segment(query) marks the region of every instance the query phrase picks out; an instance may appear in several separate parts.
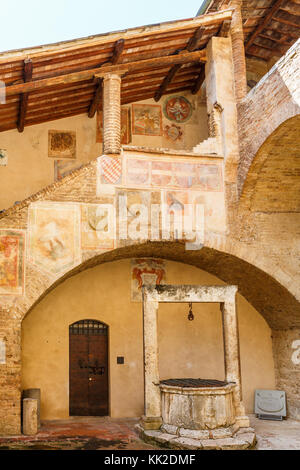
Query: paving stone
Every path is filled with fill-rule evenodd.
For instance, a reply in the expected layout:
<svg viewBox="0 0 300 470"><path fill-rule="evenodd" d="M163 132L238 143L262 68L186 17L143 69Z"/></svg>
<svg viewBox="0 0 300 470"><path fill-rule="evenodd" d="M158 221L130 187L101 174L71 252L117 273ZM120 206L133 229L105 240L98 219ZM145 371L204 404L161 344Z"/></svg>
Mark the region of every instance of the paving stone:
<svg viewBox="0 0 300 470"><path fill-rule="evenodd" d="M178 427L173 425L165 424L163 424L161 428L162 431L167 433L170 434L177 435L177 433Z"/></svg>
<svg viewBox="0 0 300 470"><path fill-rule="evenodd" d="M213 439L221 439L225 438L232 437L233 433L231 428L218 428L220 429L215 429L210 431L210 433Z"/></svg>
<svg viewBox="0 0 300 470"><path fill-rule="evenodd" d="M197 450L202 448L202 444L201 441L195 439L180 437L178 438L176 438L171 442L172 448L182 449Z"/></svg>
<svg viewBox="0 0 300 470"><path fill-rule="evenodd" d="M256 436L254 432L249 432L247 433L243 433L238 437L244 441L248 442L251 447L255 444L256 440Z"/></svg>
<svg viewBox="0 0 300 470"><path fill-rule="evenodd" d="M245 428L238 428L240 429L236 432L235 436L237 436L248 433L254 433L255 431L252 427L249 427Z"/></svg>
<svg viewBox="0 0 300 470"><path fill-rule="evenodd" d="M180 428L179 431L179 436L181 437L185 437L195 439L200 439L198 440L204 439L208 439L209 437L209 431L205 430L193 430L182 428Z"/></svg>

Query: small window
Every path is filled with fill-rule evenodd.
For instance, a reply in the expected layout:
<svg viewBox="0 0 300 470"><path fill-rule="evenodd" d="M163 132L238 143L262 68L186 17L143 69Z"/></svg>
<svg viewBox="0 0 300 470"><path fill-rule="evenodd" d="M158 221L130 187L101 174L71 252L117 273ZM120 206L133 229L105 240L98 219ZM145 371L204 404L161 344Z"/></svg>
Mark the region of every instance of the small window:
<svg viewBox="0 0 300 470"><path fill-rule="evenodd" d="M107 325L103 323L96 320L92 320L86 319L87 320L82 320L75 323L69 326L69 333L72 335L107 335L107 331L108 329Z"/></svg>

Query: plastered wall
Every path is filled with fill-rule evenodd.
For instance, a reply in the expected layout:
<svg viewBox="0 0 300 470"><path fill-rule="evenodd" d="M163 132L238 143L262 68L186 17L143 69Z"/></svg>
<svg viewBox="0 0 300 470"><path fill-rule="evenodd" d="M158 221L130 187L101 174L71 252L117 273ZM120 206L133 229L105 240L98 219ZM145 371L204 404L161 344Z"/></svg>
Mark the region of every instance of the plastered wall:
<svg viewBox="0 0 300 470"><path fill-rule="evenodd" d="M143 415L143 361L142 312L141 303L131 301L131 260L123 260L97 266L70 278L46 296L25 318L22 325L22 388L41 387L42 400L41 419L64 418L68 416L69 359L68 354L68 328L70 324L81 319L90 318L102 321L109 325L110 402L111 417L131 417ZM159 306L158 324L159 332L159 365L161 378L195 377L224 379L224 372L221 315L218 304L199 304L194 306L195 321L187 321L188 305L182 304L164 304ZM238 295L238 305L241 353L242 378L245 404L248 412L253 410L254 389L259 388L275 388L271 336L271 331L262 317L244 298ZM219 279L197 268L179 263L166 261L166 282L172 284L223 284ZM125 365L117 365L117 356L125 356Z"/></svg>
<svg viewBox="0 0 300 470"><path fill-rule="evenodd" d="M26 127L23 133L13 130L0 133L0 149L5 151L7 161L6 165L0 165L0 211L11 206L17 201L21 201L54 182L55 176L55 157L48 157L48 130L67 131L76 132L76 159L70 159L58 156L57 158L72 164L74 169L102 154L102 143L96 142L96 131L97 117L90 119L86 114L77 116ZM168 97L163 97L158 104L153 100L142 101L138 104L153 105L160 107L161 123L160 135L138 135L131 131L131 140L129 145L157 148L167 148L181 150L190 150L201 141L207 138L208 134L206 103L202 92L195 96L185 92L175 95L187 98L191 105L192 112L188 120L179 124L166 118L163 111L165 101ZM172 137L168 137L167 133L173 125L178 126L177 131L183 134L178 137L171 133ZM132 105L124 106L130 109L131 123L130 127L133 127L133 118Z"/></svg>

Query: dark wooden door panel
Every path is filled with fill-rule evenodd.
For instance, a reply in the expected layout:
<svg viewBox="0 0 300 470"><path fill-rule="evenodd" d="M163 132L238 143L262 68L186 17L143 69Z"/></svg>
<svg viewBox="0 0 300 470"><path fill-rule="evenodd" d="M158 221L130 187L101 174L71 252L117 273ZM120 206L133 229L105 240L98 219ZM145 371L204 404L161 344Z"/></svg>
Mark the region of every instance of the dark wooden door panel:
<svg viewBox="0 0 300 470"><path fill-rule="evenodd" d="M88 355L88 336L84 335L71 335L70 338L70 392L70 415L88 415L89 408L88 393L88 369L84 367L84 362Z"/></svg>
<svg viewBox="0 0 300 470"><path fill-rule="evenodd" d="M88 320L83 320L70 326L70 394L69 398L70 402L70 416L104 416L108 414L108 346L107 327L99 322Z"/></svg>
<svg viewBox="0 0 300 470"><path fill-rule="evenodd" d="M89 385L89 412L91 416L103 416L108 414L108 381L107 358L107 336L101 335L89 335L89 362L90 366Z"/></svg>

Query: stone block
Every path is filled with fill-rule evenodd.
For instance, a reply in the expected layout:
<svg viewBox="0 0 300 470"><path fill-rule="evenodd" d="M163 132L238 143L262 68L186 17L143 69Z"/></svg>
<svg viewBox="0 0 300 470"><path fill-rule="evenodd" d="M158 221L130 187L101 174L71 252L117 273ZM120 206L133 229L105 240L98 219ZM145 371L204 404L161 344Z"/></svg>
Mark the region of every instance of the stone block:
<svg viewBox="0 0 300 470"><path fill-rule="evenodd" d="M176 449L180 449L197 450L202 448L202 446L201 441L194 439L182 437L178 437L180 438L175 438L171 443L172 448Z"/></svg>
<svg viewBox="0 0 300 470"><path fill-rule="evenodd" d="M200 439L198 440L205 439L209 439L209 431L205 430L194 430L182 428L180 428L179 431L179 436L193 439Z"/></svg>
<svg viewBox="0 0 300 470"><path fill-rule="evenodd" d="M173 425L165 424L163 424L161 428L162 431L169 434L177 435L178 427Z"/></svg>
<svg viewBox="0 0 300 470"><path fill-rule="evenodd" d="M210 437L212 437L214 439L222 439L230 437L232 437L233 433L232 429L229 427L227 428L223 428L215 429L210 432Z"/></svg>

